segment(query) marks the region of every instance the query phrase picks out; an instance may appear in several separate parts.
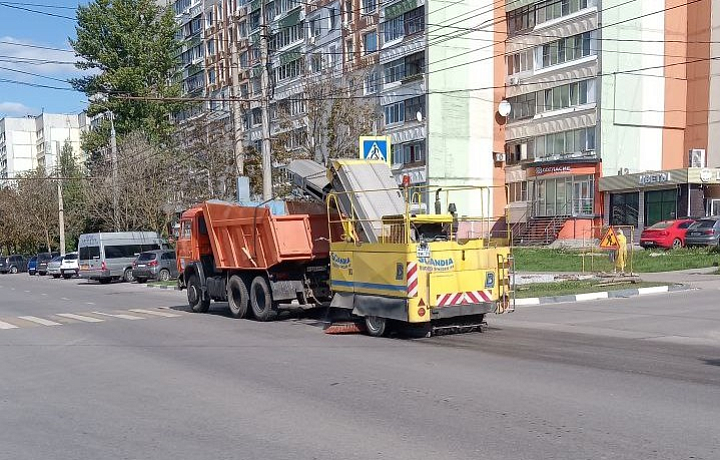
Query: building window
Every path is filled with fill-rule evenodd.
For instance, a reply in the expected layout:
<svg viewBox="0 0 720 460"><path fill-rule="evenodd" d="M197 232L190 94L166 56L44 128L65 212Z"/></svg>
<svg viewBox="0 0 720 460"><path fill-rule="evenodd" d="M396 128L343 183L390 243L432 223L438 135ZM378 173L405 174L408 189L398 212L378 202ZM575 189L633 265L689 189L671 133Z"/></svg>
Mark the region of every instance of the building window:
<svg viewBox="0 0 720 460"><path fill-rule="evenodd" d="M364 95L376 93L378 90L379 76L377 70L371 70L366 76L364 82Z"/></svg>
<svg viewBox="0 0 720 460"><path fill-rule="evenodd" d="M405 60L401 58L390 62L384 65L384 80L385 84L386 84L401 80L405 75Z"/></svg>
<svg viewBox="0 0 720 460"><path fill-rule="evenodd" d="M534 66L533 51L531 50L527 50L525 51L508 56L507 61L508 71L508 75L513 75L522 72L533 70Z"/></svg>
<svg viewBox="0 0 720 460"><path fill-rule="evenodd" d="M300 75L301 67L301 60L297 59L286 64L280 66L274 69L275 75L275 81L280 81L291 78L294 78Z"/></svg>
<svg viewBox="0 0 720 460"><path fill-rule="evenodd" d="M425 114L425 96L418 96L405 100L405 120L415 120L419 112L424 120Z"/></svg>
<svg viewBox="0 0 720 460"><path fill-rule="evenodd" d="M536 159L557 155L561 155L584 152L595 151L595 127L590 127L581 129L554 133L536 138L535 149Z"/></svg>
<svg viewBox="0 0 720 460"><path fill-rule="evenodd" d="M318 72L322 71L323 66L323 62L322 55L319 53L313 53L311 56L311 63L310 68L311 66L311 72Z"/></svg>
<svg viewBox="0 0 720 460"><path fill-rule="evenodd" d="M508 183L509 195L509 202L521 202L528 201L528 181L521 181L521 182Z"/></svg>
<svg viewBox="0 0 720 460"><path fill-rule="evenodd" d="M512 121L528 118L532 118L535 114L536 104L536 92L524 94L509 98L508 101L510 102L512 109L508 118Z"/></svg>
<svg viewBox="0 0 720 460"><path fill-rule="evenodd" d="M569 176L556 178L538 179L535 182L533 202L533 211L535 216L592 216L594 207L594 175L582 175L580 176Z"/></svg>
<svg viewBox="0 0 720 460"><path fill-rule="evenodd" d="M514 34L531 29L535 26L535 5L530 5L515 10L508 13L507 18L507 22L510 34Z"/></svg>
<svg viewBox="0 0 720 460"><path fill-rule="evenodd" d="M425 28L425 17L424 6L421 6L410 11L404 14L404 19L405 35L411 35L423 31Z"/></svg>
<svg viewBox="0 0 720 460"><path fill-rule="evenodd" d="M610 215L609 217L610 225L630 225L636 227L638 226L639 204L639 192L633 192L629 193L610 194Z"/></svg>
<svg viewBox="0 0 720 460"><path fill-rule="evenodd" d="M320 18L314 18L309 20L309 22L310 36L315 37L317 37L321 35L322 27L322 22Z"/></svg>
<svg viewBox="0 0 720 460"><path fill-rule="evenodd" d="M208 72L208 80L210 84L214 84L216 81L216 73L214 69L209 69Z"/></svg>
<svg viewBox="0 0 720 460"><path fill-rule="evenodd" d="M513 10L507 13L507 21L510 35L513 35L533 29L537 25L569 15L590 7L596 6L598 0L545 0L545 1Z"/></svg>
<svg viewBox="0 0 720 460"><path fill-rule="evenodd" d="M591 0L549 0L536 5L536 23L539 24L566 16L595 5L597 1Z"/></svg>
<svg viewBox="0 0 720 460"><path fill-rule="evenodd" d="M514 141L507 143L505 148L507 164L513 164L524 161L532 160L535 158L534 151L535 144L534 139L523 139L525 140Z"/></svg>
<svg viewBox="0 0 720 460"><path fill-rule="evenodd" d="M344 3L344 7L345 21L348 23L352 22L353 16L353 11L352 2L353 1L349 0Z"/></svg>
<svg viewBox="0 0 720 460"><path fill-rule="evenodd" d="M538 96L537 111L539 113L567 108L596 102L596 86L594 78L574 83L559 86L539 92L540 98Z"/></svg>
<svg viewBox="0 0 720 460"><path fill-rule="evenodd" d="M405 78L420 74L424 72L425 62L425 56L424 52L420 52L409 55L405 59Z"/></svg>
<svg viewBox="0 0 720 460"><path fill-rule="evenodd" d="M363 42L364 54L369 54L377 51L377 32L371 32L363 35Z"/></svg>
<svg viewBox="0 0 720 460"><path fill-rule="evenodd" d="M365 14L370 14L375 12L377 8L377 0L362 0L362 13Z"/></svg>
<svg viewBox="0 0 720 460"><path fill-rule="evenodd" d="M329 31L331 31L335 29L337 23L338 9L336 8L329 8L328 27Z"/></svg>
<svg viewBox="0 0 720 460"><path fill-rule="evenodd" d="M352 40L348 40L347 42L346 40L346 60L351 63L354 59L354 51L353 42Z"/></svg>
<svg viewBox="0 0 720 460"><path fill-rule="evenodd" d="M650 226L660 221L667 220L676 219L677 215L677 207L678 189L673 188L668 190L650 191L645 192L645 227Z"/></svg>
<svg viewBox="0 0 720 460"><path fill-rule="evenodd" d="M401 38L406 35L411 35L425 30L425 19L424 6L420 6L397 17L388 20L382 24L382 28L384 35L384 42L389 42Z"/></svg>
<svg viewBox="0 0 720 460"><path fill-rule="evenodd" d="M404 100L384 107L385 121L385 125L390 125L405 122L405 111Z"/></svg>
<svg viewBox="0 0 720 460"><path fill-rule="evenodd" d="M546 44L541 47L541 57L540 62L542 68L560 64L596 54L597 50L591 45L596 32L588 32L562 39Z"/></svg>

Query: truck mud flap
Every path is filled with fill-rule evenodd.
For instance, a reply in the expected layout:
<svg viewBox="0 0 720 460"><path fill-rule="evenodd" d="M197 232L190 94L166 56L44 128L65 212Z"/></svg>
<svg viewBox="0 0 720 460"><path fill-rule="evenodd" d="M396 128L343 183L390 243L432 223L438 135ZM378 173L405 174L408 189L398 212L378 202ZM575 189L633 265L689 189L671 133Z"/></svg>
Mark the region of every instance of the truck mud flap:
<svg viewBox="0 0 720 460"><path fill-rule="evenodd" d="M378 296L367 295L347 294L336 293L331 303L331 307L348 309L352 309L353 314L361 317L374 316L406 322L408 319L408 307L406 299L393 298Z"/></svg>

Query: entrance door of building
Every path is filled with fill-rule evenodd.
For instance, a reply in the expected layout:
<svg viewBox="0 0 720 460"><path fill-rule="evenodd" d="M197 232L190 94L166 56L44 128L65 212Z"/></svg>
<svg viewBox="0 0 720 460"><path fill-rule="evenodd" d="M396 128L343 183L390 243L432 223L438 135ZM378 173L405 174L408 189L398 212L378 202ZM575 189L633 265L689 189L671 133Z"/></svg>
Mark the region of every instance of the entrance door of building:
<svg viewBox="0 0 720 460"><path fill-rule="evenodd" d="M711 199L709 203L709 216L711 216L715 217L720 216L720 199Z"/></svg>
<svg viewBox="0 0 720 460"><path fill-rule="evenodd" d="M573 182L572 214L573 216L584 215L588 215L592 214L593 202L593 196L592 189L593 185L592 180L588 178L585 178L581 180Z"/></svg>

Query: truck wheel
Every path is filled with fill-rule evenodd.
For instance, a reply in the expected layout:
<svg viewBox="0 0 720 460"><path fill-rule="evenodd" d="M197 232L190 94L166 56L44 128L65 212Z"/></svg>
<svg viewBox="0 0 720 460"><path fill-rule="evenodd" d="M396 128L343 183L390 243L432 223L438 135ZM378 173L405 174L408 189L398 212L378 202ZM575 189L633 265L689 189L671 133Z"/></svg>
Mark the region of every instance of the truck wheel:
<svg viewBox="0 0 720 460"><path fill-rule="evenodd" d="M247 288L241 277L237 275L232 275L227 286L227 294L229 307L232 315L237 318L243 318L247 316L249 299L249 296Z"/></svg>
<svg viewBox="0 0 720 460"><path fill-rule="evenodd" d="M253 314L258 321L270 321L275 317L276 311L274 303L272 299L272 294L267 280L262 276L256 276L251 283L250 292L250 301Z"/></svg>
<svg viewBox="0 0 720 460"><path fill-rule="evenodd" d="M369 316L365 318L366 329L369 335L375 337L380 337L384 335L386 328L387 322L385 318L375 317L371 317Z"/></svg>
<svg viewBox="0 0 720 460"><path fill-rule="evenodd" d="M132 273L132 269L130 268L126 268L123 274L123 278L122 276L123 281L130 283L134 281L134 277Z"/></svg>
<svg viewBox="0 0 720 460"><path fill-rule="evenodd" d="M187 284L187 293L188 303L192 311L198 313L204 313L208 311L210 304L209 299L203 299L200 281L197 275L192 274L189 278Z"/></svg>

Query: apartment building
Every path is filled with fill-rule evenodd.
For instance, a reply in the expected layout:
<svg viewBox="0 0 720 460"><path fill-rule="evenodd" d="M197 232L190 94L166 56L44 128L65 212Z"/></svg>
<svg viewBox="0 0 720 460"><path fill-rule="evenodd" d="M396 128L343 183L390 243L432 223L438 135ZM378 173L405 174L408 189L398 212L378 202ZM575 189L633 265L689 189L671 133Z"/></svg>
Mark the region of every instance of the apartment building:
<svg viewBox="0 0 720 460"><path fill-rule="evenodd" d="M183 95L187 97L198 97L205 96L206 80L205 63L206 44L204 34L205 30L204 5L204 0L176 0L170 5L173 9L178 27L176 37L181 44L177 57L179 63L179 67L175 77L177 83L181 84ZM203 106L197 105L175 115L177 120L181 122L196 115L202 110Z"/></svg>
<svg viewBox="0 0 720 460"><path fill-rule="evenodd" d="M76 158L80 161L84 159L80 147L80 135L84 119L84 114L57 114L43 113L37 116L17 117L7 117L0 119L0 178L11 178L41 166L49 173L53 172L58 160L60 152L66 142L72 146Z"/></svg>
<svg viewBox="0 0 720 460"><path fill-rule="evenodd" d="M502 80L503 62L504 10L492 1L447 3L436 0L313 0L306 2L275 0L264 3L269 59L271 137L283 133L289 150L308 142L308 102L313 101L316 87L350 86L349 90L328 97L362 97L376 105L381 118L369 134L390 134L393 143L392 168L399 183L406 174L414 186L504 185L504 170L494 154L504 150L504 128L495 118L496 107L505 95L495 82ZM242 101L242 131L246 143L259 149L261 138L260 0L177 0L174 5L176 13L182 14L184 36L183 54L194 48L187 42L194 39L194 21L203 24L202 39L203 43L204 93L210 100L205 107L213 116L231 121L231 105L226 100L232 93L234 67L238 69L238 94ZM483 204L468 200L461 208L465 214L500 214L505 206L504 193L494 193ZM191 75L198 75L184 68L185 94L190 94ZM316 156L318 160L327 157L321 146ZM183 60L185 66L193 66L192 61Z"/></svg>
<svg viewBox="0 0 720 460"><path fill-rule="evenodd" d="M512 108L505 127L506 176L510 191L510 221L543 225L562 238L589 237L593 228L604 223L641 227L671 217L704 215L708 198L686 182L684 186L648 177L665 177L664 171L696 166L701 169L720 161L711 140L717 121L710 92L717 91L716 71L709 57L712 16L710 0L689 4L680 1L558 0L518 0L505 2L508 31L505 84L507 98ZM697 158L709 159L690 164L691 150ZM694 194L694 205L687 198Z"/></svg>

